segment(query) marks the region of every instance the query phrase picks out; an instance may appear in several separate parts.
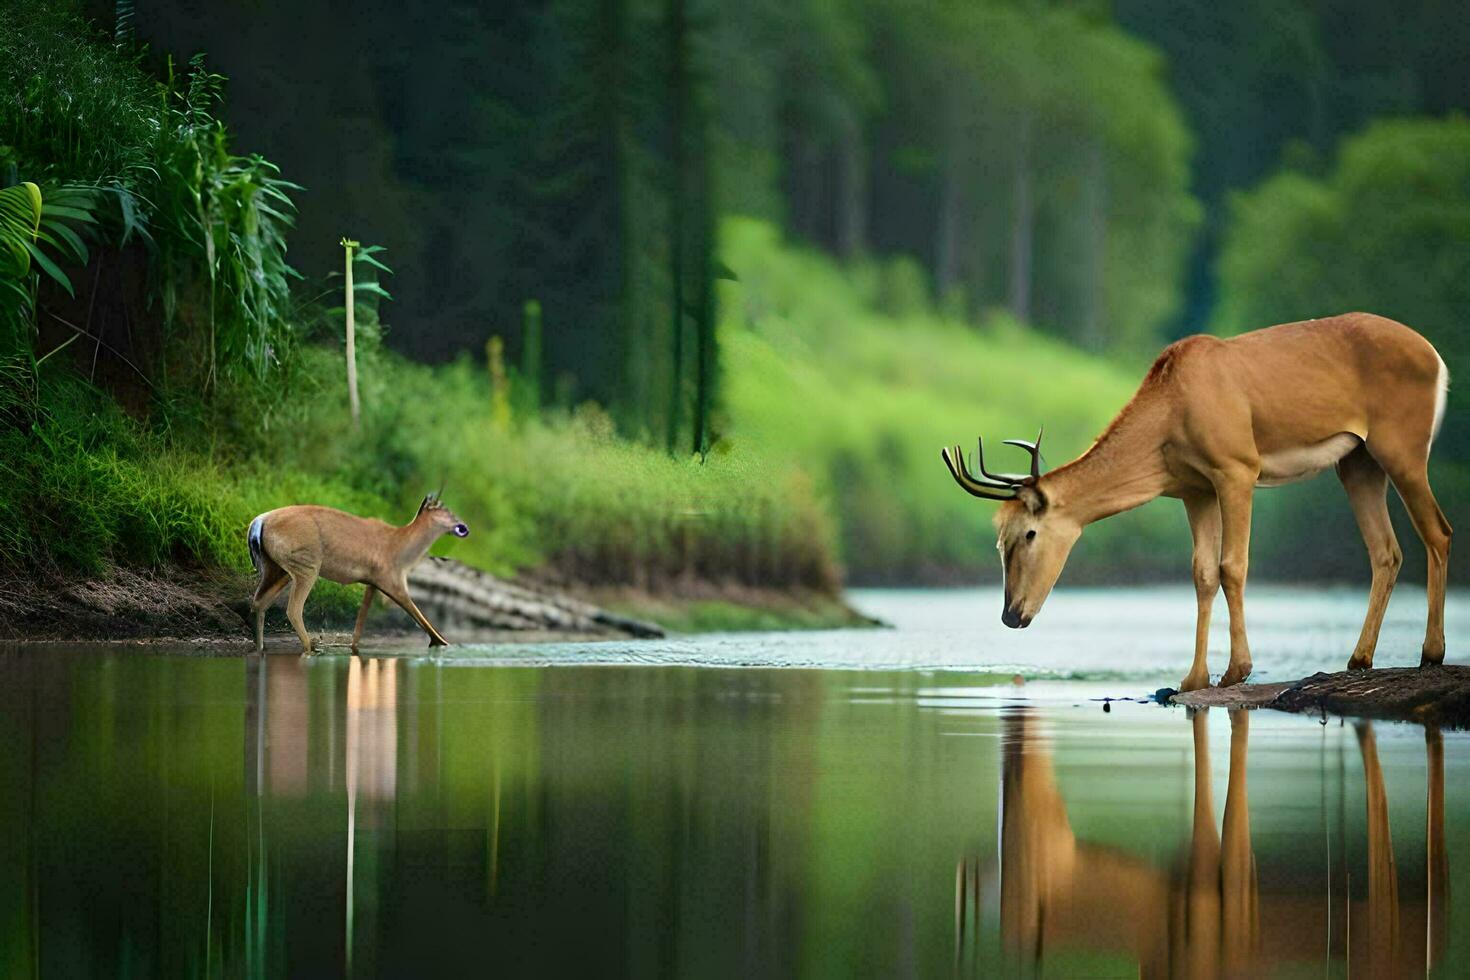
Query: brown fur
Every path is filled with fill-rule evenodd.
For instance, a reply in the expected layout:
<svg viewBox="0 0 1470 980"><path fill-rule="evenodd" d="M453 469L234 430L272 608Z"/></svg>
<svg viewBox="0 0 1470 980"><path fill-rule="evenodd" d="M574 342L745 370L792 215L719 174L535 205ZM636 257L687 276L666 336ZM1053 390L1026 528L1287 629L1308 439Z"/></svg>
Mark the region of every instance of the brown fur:
<svg viewBox="0 0 1470 980"><path fill-rule="evenodd" d="M430 635L432 647L448 644L412 601L406 584L409 571L423 558L434 541L458 526L467 534L458 518L432 496L426 498L413 520L401 528L324 506L299 505L280 508L259 516L258 552L252 541L252 558L257 561L259 579L251 604L256 616L256 651L263 650L263 623L265 611L284 588L291 587L286 614L302 643L302 655L312 653L312 641L301 618L305 600L319 577L346 584L362 583L367 586L353 633L352 648L356 651L368 611L379 591L406 611Z"/></svg>
<svg viewBox="0 0 1470 980"><path fill-rule="evenodd" d="M1385 507L1388 482L1398 490L1429 555L1428 620L1420 664L1437 664L1444 658L1443 611L1446 565L1452 531L1431 492L1426 467L1448 380L1442 361L1428 341L1405 325L1368 313L1351 314L1281 325L1226 339L1198 335L1172 344L1158 358L1133 398L1084 456L1038 479L1029 493L1003 504L996 518L999 546L1006 560L1007 614L1024 626L1040 610L1083 526L1163 495L1183 499L1193 532L1198 614L1194 663L1181 689L1207 687L1206 643L1213 598L1223 585L1232 624L1230 664L1220 684L1240 683L1252 670L1243 609L1253 491L1257 487L1292 482L1333 464L1347 492L1373 563L1373 581L1367 616L1349 668L1371 667L1382 617L1402 559Z"/></svg>

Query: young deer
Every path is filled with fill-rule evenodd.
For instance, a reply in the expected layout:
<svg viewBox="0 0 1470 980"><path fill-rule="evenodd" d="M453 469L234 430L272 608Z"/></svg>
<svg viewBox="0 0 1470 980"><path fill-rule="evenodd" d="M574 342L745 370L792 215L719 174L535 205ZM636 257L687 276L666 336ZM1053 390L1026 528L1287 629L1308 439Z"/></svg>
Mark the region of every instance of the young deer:
<svg viewBox="0 0 1470 980"><path fill-rule="evenodd" d="M367 615L378 590L402 608L431 636L430 647L448 644L413 602L408 592L407 575L439 537L447 533L463 538L469 534L467 526L441 503L436 492L424 498L413 521L399 528L323 506L301 505L279 508L256 517L249 526L247 546L260 579L251 602L255 617L256 652L262 651L264 614L283 588L291 586L286 615L301 640L303 656L312 653L312 641L301 619L304 603L319 576L344 584L363 583L366 589L353 634L352 649L356 651Z"/></svg>

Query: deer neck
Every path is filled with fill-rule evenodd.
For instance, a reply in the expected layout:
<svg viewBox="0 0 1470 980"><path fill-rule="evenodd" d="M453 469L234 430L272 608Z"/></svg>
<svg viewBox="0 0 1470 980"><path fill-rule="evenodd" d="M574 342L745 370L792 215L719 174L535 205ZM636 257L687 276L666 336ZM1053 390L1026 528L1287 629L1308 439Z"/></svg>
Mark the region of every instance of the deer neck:
<svg viewBox="0 0 1470 980"><path fill-rule="evenodd" d="M1082 526L1139 506L1163 494L1169 487L1170 475L1166 465L1161 425L1155 423L1156 409L1139 407L1120 416L1088 451L1074 461L1043 477L1041 487L1048 497L1072 513Z"/></svg>
<svg viewBox="0 0 1470 980"><path fill-rule="evenodd" d="M432 544L442 535L443 531L430 519L421 514L408 524L396 529L392 558L396 567L406 572L423 559Z"/></svg>

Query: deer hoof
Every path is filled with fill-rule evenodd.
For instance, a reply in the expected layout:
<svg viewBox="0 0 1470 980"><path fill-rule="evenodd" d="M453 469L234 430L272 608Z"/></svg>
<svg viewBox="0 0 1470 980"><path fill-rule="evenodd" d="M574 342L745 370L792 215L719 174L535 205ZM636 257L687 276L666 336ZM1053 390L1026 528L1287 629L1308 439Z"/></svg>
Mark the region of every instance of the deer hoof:
<svg viewBox="0 0 1470 980"><path fill-rule="evenodd" d="M1200 676L1191 675L1181 681L1178 691L1182 693L1208 688L1209 686L1208 674Z"/></svg>
<svg viewBox="0 0 1470 980"><path fill-rule="evenodd" d="M1347 670L1351 671L1371 669L1373 665L1371 657L1367 657L1356 654L1354 654L1350 659L1347 665Z"/></svg>
<svg viewBox="0 0 1470 980"><path fill-rule="evenodd" d="M1242 683L1247 679L1251 672L1252 668L1250 664L1247 664L1242 667L1230 666L1221 680L1219 686L1222 687L1227 687Z"/></svg>

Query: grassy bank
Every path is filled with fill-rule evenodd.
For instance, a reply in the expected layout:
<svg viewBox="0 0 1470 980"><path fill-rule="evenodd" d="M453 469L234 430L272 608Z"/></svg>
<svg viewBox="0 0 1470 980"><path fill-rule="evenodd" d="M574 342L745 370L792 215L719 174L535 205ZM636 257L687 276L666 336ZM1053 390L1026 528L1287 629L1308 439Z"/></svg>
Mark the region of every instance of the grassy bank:
<svg viewBox="0 0 1470 980"><path fill-rule="evenodd" d="M985 435L1000 469L1022 469L1026 456L998 444L1003 438L1032 438L1044 423L1043 452L1053 466L1080 454L1131 395L1145 367L1103 361L996 315L979 328L936 311L924 293L923 278L904 262L841 267L824 256L782 242L774 227L737 219L727 223L723 255L740 280L726 286L722 343L727 366L727 399L736 446L759 446L770 458L797 461L814 475L831 500L840 535L841 558L853 579L870 582L963 581L999 576L989 520L994 508L960 492L939 460L939 447L957 442L971 448L977 434ZM1068 565L1068 581L1149 578L1187 569L1187 531L1177 504L1160 502L1090 529Z"/></svg>
<svg viewBox="0 0 1470 980"><path fill-rule="evenodd" d="M715 453L702 465L617 439L607 418L594 407L507 424L495 417L490 381L481 367L465 363L429 369L371 347L360 355L366 408L361 430L349 424L337 354L322 347L302 350L277 391L242 388L210 406L182 399L142 421L129 417L107 396L62 366L45 365L37 391L7 385L6 413L24 423L0 431L1 558L7 568L28 568L54 576L105 574L110 566L178 563L245 575L249 567L242 535L254 514L286 503L312 501L401 522L412 516L419 496L443 483L445 499L473 528L466 541L441 542L439 550L503 575L538 569L570 584L616 585L674 595L688 582L836 593L832 522L808 478L795 466L735 451ZM352 595L323 586L322 600L339 615L350 610Z"/></svg>

